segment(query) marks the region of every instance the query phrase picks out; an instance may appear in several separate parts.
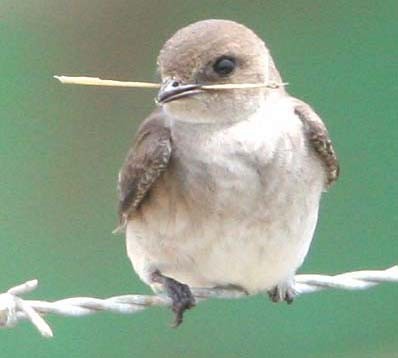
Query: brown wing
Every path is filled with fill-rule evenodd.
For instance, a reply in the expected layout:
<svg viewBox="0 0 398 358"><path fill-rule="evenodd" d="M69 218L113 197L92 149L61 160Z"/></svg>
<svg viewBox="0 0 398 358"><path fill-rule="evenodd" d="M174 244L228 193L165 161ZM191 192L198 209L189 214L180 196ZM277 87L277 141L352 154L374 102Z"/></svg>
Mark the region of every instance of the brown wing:
<svg viewBox="0 0 398 358"><path fill-rule="evenodd" d="M327 172L326 181L327 188L337 181L339 174L339 163L333 147L333 144L330 138L326 127L320 118L309 105L299 100L295 100L296 104L294 110L302 122L306 136L310 144L323 162Z"/></svg>
<svg viewBox="0 0 398 358"><path fill-rule="evenodd" d="M166 170L170 159L172 149L170 129L166 124L166 120L165 115L158 111L144 121L139 129L132 148L129 152L119 174L118 188L119 194L119 213L120 227L123 227L127 218L138 208L159 176Z"/></svg>

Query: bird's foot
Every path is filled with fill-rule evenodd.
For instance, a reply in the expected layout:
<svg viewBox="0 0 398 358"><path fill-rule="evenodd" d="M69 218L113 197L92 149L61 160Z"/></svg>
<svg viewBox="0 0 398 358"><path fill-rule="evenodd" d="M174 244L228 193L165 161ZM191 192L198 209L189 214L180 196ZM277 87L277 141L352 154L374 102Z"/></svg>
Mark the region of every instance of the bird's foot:
<svg viewBox="0 0 398 358"><path fill-rule="evenodd" d="M295 297L297 293L294 289L293 283L291 282L285 282L287 283L280 284L276 286L272 289L268 291L268 295L272 302L276 303L285 301L285 302L289 304L293 303Z"/></svg>
<svg viewBox="0 0 398 358"><path fill-rule="evenodd" d="M172 327L178 327L183 321L183 316L185 311L194 307L195 305L195 299L188 285L179 282L171 278L162 275L159 271L155 271L152 275L152 280L153 282L161 284L172 301L172 310L175 314L175 320Z"/></svg>

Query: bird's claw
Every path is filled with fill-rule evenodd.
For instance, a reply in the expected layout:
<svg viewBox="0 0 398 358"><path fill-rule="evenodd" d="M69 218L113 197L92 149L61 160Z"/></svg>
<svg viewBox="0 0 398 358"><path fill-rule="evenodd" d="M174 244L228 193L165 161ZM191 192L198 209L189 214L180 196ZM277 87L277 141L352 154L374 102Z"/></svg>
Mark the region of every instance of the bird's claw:
<svg viewBox="0 0 398 358"><path fill-rule="evenodd" d="M268 291L268 295L272 302L276 303L285 301L285 302L289 304L293 303L294 299L296 295L297 294L292 285L277 285L272 289Z"/></svg>
<svg viewBox="0 0 398 358"><path fill-rule="evenodd" d="M175 320L172 326L177 328L183 321L183 316L185 311L194 307L195 305L195 299L188 285L179 282L169 277L163 276L160 272L156 271L152 276L153 282L161 283L166 291L168 296L172 301L172 310L175 314Z"/></svg>

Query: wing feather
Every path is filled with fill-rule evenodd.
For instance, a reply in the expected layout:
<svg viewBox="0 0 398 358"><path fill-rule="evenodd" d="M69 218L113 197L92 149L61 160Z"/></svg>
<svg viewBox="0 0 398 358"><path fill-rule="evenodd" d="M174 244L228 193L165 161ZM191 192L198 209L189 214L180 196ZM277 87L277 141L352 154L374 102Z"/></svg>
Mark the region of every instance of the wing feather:
<svg viewBox="0 0 398 358"><path fill-rule="evenodd" d="M166 117L160 112L156 112L143 122L137 133L132 149L129 152L120 171L118 184L119 198L119 214L120 226L123 227L126 221L142 203L153 185L163 172L167 169L171 155L172 149L170 128L166 123Z"/></svg>
<svg viewBox="0 0 398 358"><path fill-rule="evenodd" d="M296 103L294 110L296 115L299 117L302 122L306 137L311 146L317 154L324 164L326 171L326 186L329 187L338 179L340 171L339 163L334 149L332 141L330 138L326 127L321 119L309 105L299 100L295 99Z"/></svg>

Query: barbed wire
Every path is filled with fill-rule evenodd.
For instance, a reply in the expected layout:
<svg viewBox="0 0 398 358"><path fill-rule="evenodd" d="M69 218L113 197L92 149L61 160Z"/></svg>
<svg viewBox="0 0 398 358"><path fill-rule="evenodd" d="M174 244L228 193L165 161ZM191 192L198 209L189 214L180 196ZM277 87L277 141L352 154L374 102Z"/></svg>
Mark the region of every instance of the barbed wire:
<svg viewBox="0 0 398 358"><path fill-rule="evenodd" d="M92 314L102 311L125 314L132 314L153 306L171 306L172 302L167 296L159 295L138 295L134 294L110 297L106 299L101 299L89 297L78 297L62 299L54 302L38 300L26 300L19 297L36 289L38 285L38 280L32 280L9 289L7 292L0 294L0 327L7 328L15 327L20 320L29 320L44 337L53 337L53 331L43 317L48 313L66 316L83 316ZM398 282L398 266L394 266L385 270L366 270L349 272L332 276L316 274L303 274L295 276L294 289L297 295L315 292L329 288L348 290L362 290L387 282ZM197 302L212 298L225 299L234 299L248 296L245 292L234 289L217 288L211 289L193 288L192 292Z"/></svg>

